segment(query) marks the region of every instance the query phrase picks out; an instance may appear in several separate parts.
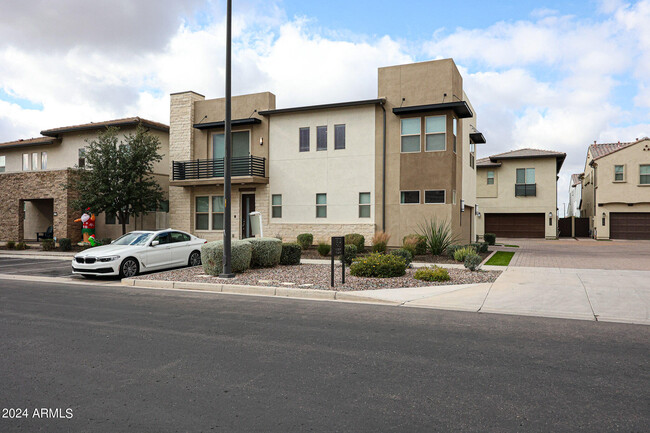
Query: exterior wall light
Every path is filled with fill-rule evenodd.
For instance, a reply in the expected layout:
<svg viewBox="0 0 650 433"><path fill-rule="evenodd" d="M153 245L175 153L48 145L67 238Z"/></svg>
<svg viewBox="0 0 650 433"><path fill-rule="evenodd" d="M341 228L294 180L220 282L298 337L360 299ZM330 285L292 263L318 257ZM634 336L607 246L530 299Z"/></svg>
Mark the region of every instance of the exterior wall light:
<svg viewBox="0 0 650 433"><path fill-rule="evenodd" d="M602 226L605 226L606 222L606 214L604 211L602 214Z"/></svg>
<svg viewBox="0 0 650 433"><path fill-rule="evenodd" d="M552 216L553 218L553 213L551 212L550 211L548 215L549 217L549 226L552 226L553 225L553 221Z"/></svg>
<svg viewBox="0 0 650 433"><path fill-rule="evenodd" d="M263 141L263 137L260 137L259 143L261 147L262 145L263 147L264 142Z"/></svg>
<svg viewBox="0 0 650 433"><path fill-rule="evenodd" d="M461 198L460 204L461 208L461 212L464 212L465 210L465 201L462 199Z"/></svg>

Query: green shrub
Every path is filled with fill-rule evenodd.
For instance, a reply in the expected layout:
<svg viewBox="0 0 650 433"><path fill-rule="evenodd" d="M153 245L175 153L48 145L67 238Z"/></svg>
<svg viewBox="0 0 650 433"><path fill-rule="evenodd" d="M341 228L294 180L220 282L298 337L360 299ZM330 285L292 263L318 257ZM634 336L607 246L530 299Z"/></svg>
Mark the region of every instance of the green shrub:
<svg viewBox="0 0 650 433"><path fill-rule="evenodd" d="M252 248L250 266L252 268L272 267L277 266L280 262L282 250L282 242L276 238L250 238L246 240L251 244Z"/></svg>
<svg viewBox="0 0 650 433"><path fill-rule="evenodd" d="M403 248L408 250L412 252L413 256L426 254L427 248L427 240L425 236L417 234L409 234L403 238Z"/></svg>
<svg viewBox="0 0 650 433"><path fill-rule="evenodd" d="M424 223L420 224L419 229L420 234L425 237L427 246L433 255L441 255L445 249L457 241L457 237L453 235L450 223L445 220L439 221L435 218L428 220Z"/></svg>
<svg viewBox="0 0 650 433"><path fill-rule="evenodd" d="M479 252L482 253L486 253L488 252L488 248L489 244L486 242L482 242L478 245L480 245Z"/></svg>
<svg viewBox="0 0 650 433"><path fill-rule="evenodd" d="M112 240L111 238L102 238L100 241L100 245L107 245L111 244Z"/></svg>
<svg viewBox="0 0 650 433"><path fill-rule="evenodd" d="M310 233L302 233L304 234L299 234L297 237L297 242L301 247L304 250L309 248L313 243L313 235Z"/></svg>
<svg viewBox="0 0 650 433"><path fill-rule="evenodd" d="M476 254L476 250L471 246L466 246L456 250L454 253L454 259L459 262L464 262L466 257L471 254Z"/></svg>
<svg viewBox="0 0 650 433"><path fill-rule="evenodd" d="M54 240L52 239L46 239L41 242L42 248L45 251L49 251L54 250L55 246Z"/></svg>
<svg viewBox="0 0 650 433"><path fill-rule="evenodd" d="M496 241L496 235L492 233L485 233L483 237L484 237L484 241L488 243L490 245L495 245Z"/></svg>
<svg viewBox="0 0 650 433"><path fill-rule="evenodd" d="M23 250L27 249L27 246L25 242L18 242L15 247L16 250Z"/></svg>
<svg viewBox="0 0 650 433"><path fill-rule="evenodd" d="M474 253L473 254L469 254L465 257L464 264L465 268L466 268L472 271L476 271L479 267L482 261L482 259L478 254Z"/></svg>
<svg viewBox="0 0 650 433"><path fill-rule="evenodd" d="M404 259L395 255L374 253L365 257L355 260L350 267L350 271L351 275L359 277L370 277L385 278L401 276L405 274L406 264Z"/></svg>
<svg viewBox="0 0 650 433"><path fill-rule="evenodd" d="M330 251L330 245L325 242L319 242L318 245L317 250L319 254L319 255L323 256L323 257L328 255Z"/></svg>
<svg viewBox="0 0 650 433"><path fill-rule="evenodd" d="M298 265L300 264L302 249L299 244L295 243L286 243L282 245L282 250L280 260L280 265Z"/></svg>
<svg viewBox="0 0 650 433"><path fill-rule="evenodd" d="M363 253L365 250L365 238L363 235L354 233L352 234L346 234L345 237L345 244L348 245L355 245L357 249L357 253Z"/></svg>
<svg viewBox="0 0 650 433"><path fill-rule="evenodd" d="M357 247L354 245L345 245L344 249L344 253L341 257L341 261L344 262L348 266L350 266L355 258L357 257Z"/></svg>
<svg viewBox="0 0 650 433"><path fill-rule="evenodd" d="M8 241L6 244L7 248L10 249L15 249L16 243L15 241Z"/></svg>
<svg viewBox="0 0 650 433"><path fill-rule="evenodd" d="M70 251L72 248L71 240L68 238L63 238L59 239L59 248L63 251Z"/></svg>
<svg viewBox="0 0 650 433"><path fill-rule="evenodd" d="M373 244L372 248L372 252L375 253L386 253L387 249L387 244L384 242L379 242L375 244Z"/></svg>
<svg viewBox="0 0 650 433"><path fill-rule="evenodd" d="M206 274L217 276L223 272L223 240L203 244L201 250L201 256L202 266ZM251 243L245 240L231 240L231 268L233 272L242 272L249 269L252 255L252 247Z"/></svg>
<svg viewBox="0 0 650 433"><path fill-rule="evenodd" d="M432 266L434 267L421 268L416 271L414 277L416 279L424 281L435 282L449 281L450 277L448 272L446 269L436 266Z"/></svg>
<svg viewBox="0 0 650 433"><path fill-rule="evenodd" d="M394 250L389 253L392 255L396 255L394 256L402 257L405 261L407 266L409 266L413 259L413 254L408 250L404 248Z"/></svg>
<svg viewBox="0 0 650 433"><path fill-rule="evenodd" d="M477 243L470 243L469 246L473 247L477 253L480 252L481 247L481 243L475 242Z"/></svg>
<svg viewBox="0 0 650 433"><path fill-rule="evenodd" d="M446 248L445 252L450 259L454 259L455 258L454 255L456 251L457 250L463 248L463 246L461 245L451 245Z"/></svg>

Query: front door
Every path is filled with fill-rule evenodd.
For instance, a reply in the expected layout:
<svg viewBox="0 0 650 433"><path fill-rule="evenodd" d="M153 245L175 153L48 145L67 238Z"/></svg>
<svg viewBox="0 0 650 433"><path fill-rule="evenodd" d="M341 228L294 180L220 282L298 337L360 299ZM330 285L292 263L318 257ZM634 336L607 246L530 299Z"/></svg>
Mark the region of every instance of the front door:
<svg viewBox="0 0 650 433"><path fill-rule="evenodd" d="M250 219L250 213L255 211L255 194L242 194L241 218L242 230L242 239L248 238L252 237Z"/></svg>

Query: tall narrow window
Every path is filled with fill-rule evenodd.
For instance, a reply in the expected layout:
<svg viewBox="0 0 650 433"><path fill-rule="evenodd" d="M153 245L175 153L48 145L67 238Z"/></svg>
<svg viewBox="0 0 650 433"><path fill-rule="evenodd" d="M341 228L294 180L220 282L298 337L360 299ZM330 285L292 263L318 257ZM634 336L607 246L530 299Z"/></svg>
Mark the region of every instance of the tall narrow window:
<svg viewBox="0 0 650 433"><path fill-rule="evenodd" d="M408 152L421 152L421 140L420 136L421 132L421 118L408 118L406 119L401 119L401 152L407 153Z"/></svg>
<svg viewBox="0 0 650 433"><path fill-rule="evenodd" d="M327 126L318 126L317 129L317 151L326 151L327 149Z"/></svg>
<svg viewBox="0 0 650 433"><path fill-rule="evenodd" d="M400 194L400 203L403 204L419 204L420 202L420 191L414 190L416 191L401 191Z"/></svg>
<svg viewBox="0 0 650 433"><path fill-rule="evenodd" d="M212 196L212 230L223 230L224 226L224 217L225 205L224 196Z"/></svg>
<svg viewBox="0 0 650 433"><path fill-rule="evenodd" d="M456 190L452 190L452 204L455 205L456 205Z"/></svg>
<svg viewBox="0 0 650 433"><path fill-rule="evenodd" d="M493 185L495 182L495 172L493 171L487 171L487 184L489 185Z"/></svg>
<svg viewBox="0 0 650 433"><path fill-rule="evenodd" d="M624 181L624 166L622 165L615 165L615 176L614 180L618 182Z"/></svg>
<svg viewBox="0 0 650 433"><path fill-rule="evenodd" d="M272 218L282 218L282 195L280 194L276 194L272 195Z"/></svg>
<svg viewBox="0 0 650 433"><path fill-rule="evenodd" d="M35 153L32 153L32 170L38 170L39 168L39 155L37 152L33 152Z"/></svg>
<svg viewBox="0 0 650 433"><path fill-rule="evenodd" d="M22 170L24 171L28 171L30 167L30 158L29 154L23 154L22 157Z"/></svg>
<svg viewBox="0 0 650 433"><path fill-rule="evenodd" d="M318 193L320 194L316 194L316 217L319 218L326 218L327 216L327 195L324 193Z"/></svg>
<svg viewBox="0 0 650 433"><path fill-rule="evenodd" d="M5 172L6 166L6 157L4 156L0 156L0 173Z"/></svg>
<svg viewBox="0 0 650 433"><path fill-rule="evenodd" d="M446 150L446 116L434 116L430 117L426 117L425 123L426 141L426 151L442 151Z"/></svg>
<svg viewBox="0 0 650 433"><path fill-rule="evenodd" d="M196 207L195 213L196 215L196 230L209 230L209 197L205 196L201 197L195 197Z"/></svg>
<svg viewBox="0 0 650 433"><path fill-rule="evenodd" d="M457 124L458 122L456 118L454 117L452 120L453 140L453 152L456 153L457 151Z"/></svg>
<svg viewBox="0 0 650 433"><path fill-rule="evenodd" d="M335 150L338 149L345 149L346 145L346 126L345 124L341 124L339 125L335 125L335 142L334 146Z"/></svg>
<svg viewBox="0 0 650 433"><path fill-rule="evenodd" d="M309 126L304 128L299 128L299 151L302 152L308 152L310 149L310 144L309 140L310 136L310 130Z"/></svg>
<svg viewBox="0 0 650 433"><path fill-rule="evenodd" d="M370 218L371 214L371 194L368 192L359 193L359 218Z"/></svg>
<svg viewBox="0 0 650 433"><path fill-rule="evenodd" d="M41 152L41 168L42 170L46 170L47 168L47 152Z"/></svg>
<svg viewBox="0 0 650 433"><path fill-rule="evenodd" d="M650 165L641 165L640 168L640 184L650 184Z"/></svg>
<svg viewBox="0 0 650 433"><path fill-rule="evenodd" d="M517 168L516 171L516 175L515 196L536 196L535 172L535 168Z"/></svg>
<svg viewBox="0 0 650 433"><path fill-rule="evenodd" d="M85 167L85 148L80 148L78 151L78 167L81 168Z"/></svg>

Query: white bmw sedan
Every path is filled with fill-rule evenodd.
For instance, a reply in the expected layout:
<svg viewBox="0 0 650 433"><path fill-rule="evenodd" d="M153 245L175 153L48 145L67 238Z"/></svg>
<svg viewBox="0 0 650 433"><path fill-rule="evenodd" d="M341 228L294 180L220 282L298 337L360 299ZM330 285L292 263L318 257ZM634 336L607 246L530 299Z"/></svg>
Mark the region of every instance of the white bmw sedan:
<svg viewBox="0 0 650 433"><path fill-rule="evenodd" d="M183 266L197 266L201 264L201 246L208 241L178 230L167 229L159 231L134 231L126 234L107 245L87 249L74 256L72 263L72 273L87 276L95 276L99 275L114 276L118 275L123 278L131 277L143 272Z"/></svg>

